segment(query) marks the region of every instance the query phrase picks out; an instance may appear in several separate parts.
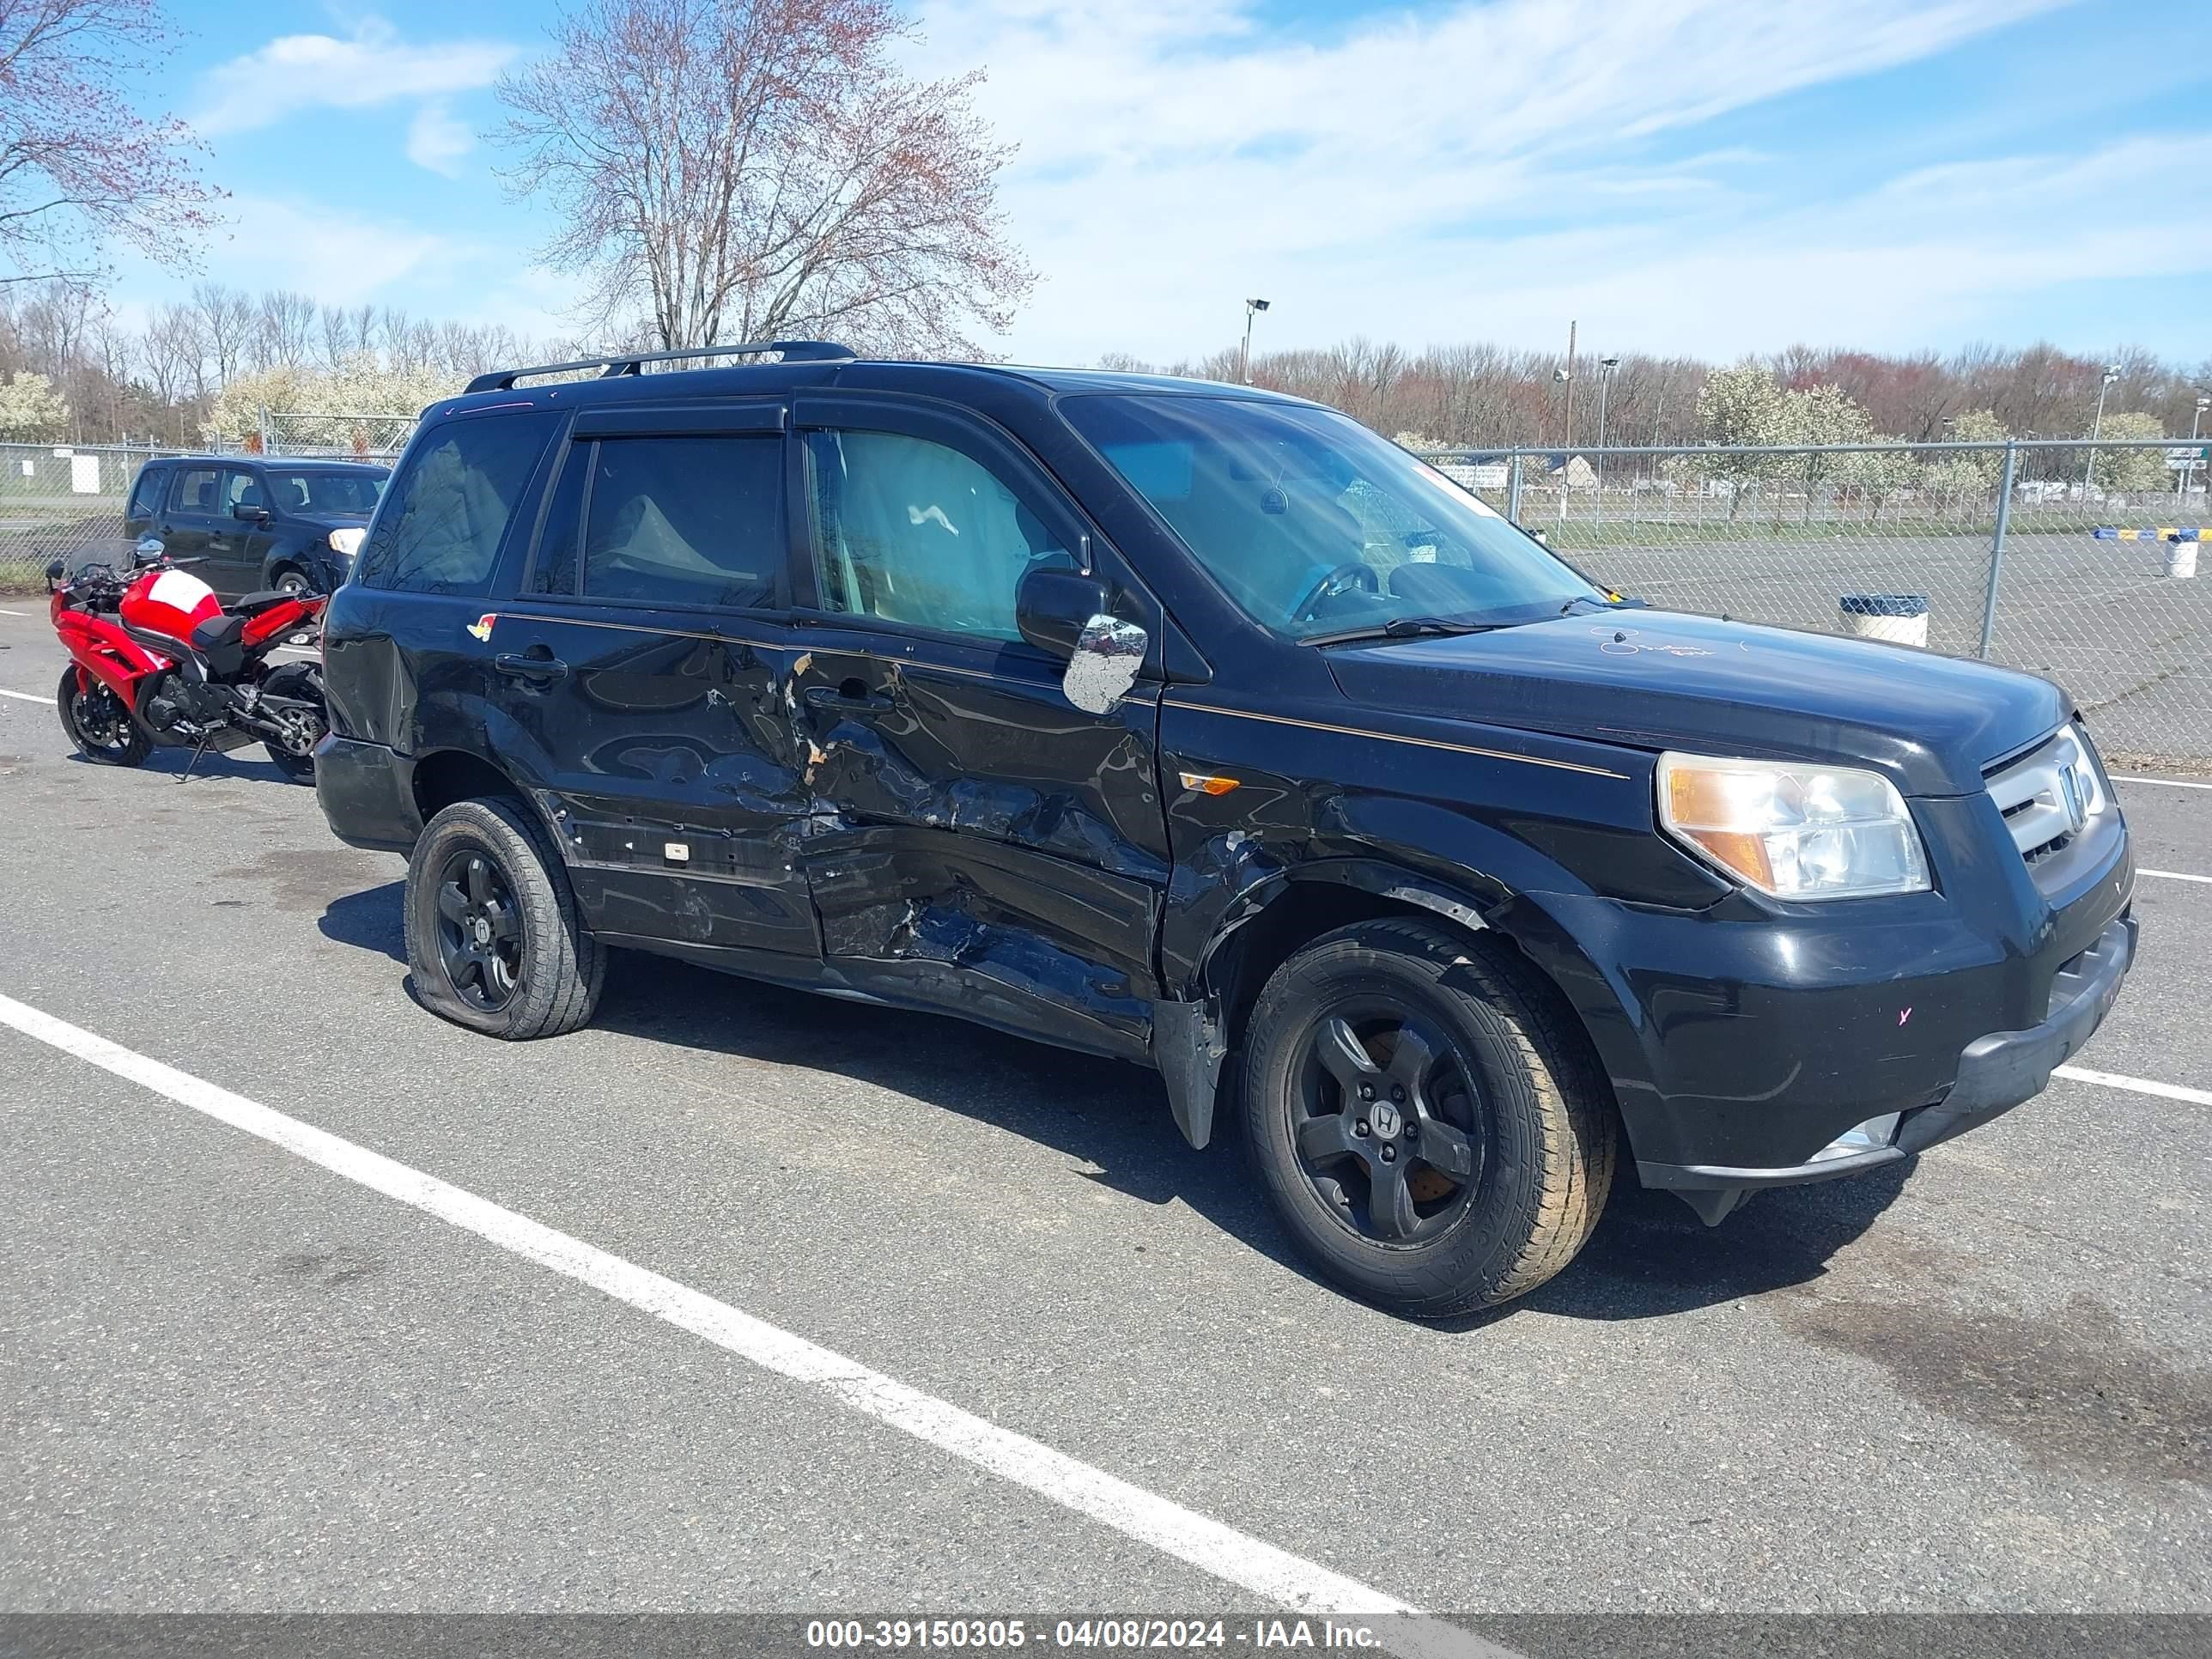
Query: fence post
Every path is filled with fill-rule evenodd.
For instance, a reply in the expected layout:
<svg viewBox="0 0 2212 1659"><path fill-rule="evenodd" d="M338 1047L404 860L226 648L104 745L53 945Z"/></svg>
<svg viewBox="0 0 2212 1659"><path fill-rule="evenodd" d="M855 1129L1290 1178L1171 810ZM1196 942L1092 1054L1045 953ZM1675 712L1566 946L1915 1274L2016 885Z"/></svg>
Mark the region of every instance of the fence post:
<svg viewBox="0 0 2212 1659"><path fill-rule="evenodd" d="M2006 538L2008 526L2009 505L2014 485L2017 459L2017 444L2008 440L2004 453L1978 652L1979 659L1987 660L1990 652Z"/></svg>
<svg viewBox="0 0 2212 1659"><path fill-rule="evenodd" d="M265 404L258 406L258 432L261 453L266 456L274 453L271 439L270 414Z"/></svg>
<svg viewBox="0 0 2212 1659"><path fill-rule="evenodd" d="M1509 457L1506 516L1517 526L1520 520L1522 480L1522 457L1516 448Z"/></svg>

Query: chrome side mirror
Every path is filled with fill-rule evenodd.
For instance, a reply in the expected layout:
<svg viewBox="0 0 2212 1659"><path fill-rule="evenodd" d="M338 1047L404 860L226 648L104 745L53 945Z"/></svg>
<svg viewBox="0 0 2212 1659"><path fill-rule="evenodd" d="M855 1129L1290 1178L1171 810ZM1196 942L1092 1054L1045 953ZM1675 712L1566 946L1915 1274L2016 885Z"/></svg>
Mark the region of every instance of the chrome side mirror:
<svg viewBox="0 0 2212 1659"><path fill-rule="evenodd" d="M165 544L159 538L149 535L137 543L134 550L133 562L135 565L144 566L157 562L164 556L166 550Z"/></svg>
<svg viewBox="0 0 2212 1659"><path fill-rule="evenodd" d="M1148 635L1141 626L1103 612L1092 615L1079 631L1062 681L1062 691L1073 705L1084 712L1101 715L1109 713L1127 693L1143 664L1149 643Z"/></svg>

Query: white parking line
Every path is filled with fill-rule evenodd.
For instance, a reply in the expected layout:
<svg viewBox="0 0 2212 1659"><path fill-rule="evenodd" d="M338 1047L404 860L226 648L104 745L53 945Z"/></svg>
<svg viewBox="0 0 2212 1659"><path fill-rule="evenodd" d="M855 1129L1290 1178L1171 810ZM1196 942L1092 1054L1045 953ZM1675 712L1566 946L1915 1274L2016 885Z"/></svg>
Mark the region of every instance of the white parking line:
<svg viewBox="0 0 2212 1659"><path fill-rule="evenodd" d="M2055 1067L2052 1075L2140 1093L2204 1105L2212 1105L2212 1091L2201 1090L2103 1072L2067 1066Z"/></svg>
<svg viewBox="0 0 2212 1659"><path fill-rule="evenodd" d="M0 696L27 702L44 703L52 701L49 696L25 693L0 688Z"/></svg>
<svg viewBox="0 0 2212 1659"><path fill-rule="evenodd" d="M2137 875L2193 883L2212 884L2212 877L2140 867L2137 871Z"/></svg>
<svg viewBox="0 0 2212 1659"><path fill-rule="evenodd" d="M1256 1539L789 1333L732 1306L466 1191L0 994L1 1024L289 1152L336 1175L416 1208L699 1337L759 1367L827 1393L842 1404L1271 1601L1302 1611L1414 1616L1382 1638L1393 1650L1492 1659L1517 1657L1459 1628L1424 1618L1411 1604Z"/></svg>
<svg viewBox="0 0 2212 1659"><path fill-rule="evenodd" d="M0 616L4 616L16 617L27 617L33 614L9 609L0 609Z"/></svg>
<svg viewBox="0 0 2212 1659"><path fill-rule="evenodd" d="M2212 782L2195 781L2122 775L2115 775L2116 781L2124 783L2139 783L2201 790L2212 789Z"/></svg>

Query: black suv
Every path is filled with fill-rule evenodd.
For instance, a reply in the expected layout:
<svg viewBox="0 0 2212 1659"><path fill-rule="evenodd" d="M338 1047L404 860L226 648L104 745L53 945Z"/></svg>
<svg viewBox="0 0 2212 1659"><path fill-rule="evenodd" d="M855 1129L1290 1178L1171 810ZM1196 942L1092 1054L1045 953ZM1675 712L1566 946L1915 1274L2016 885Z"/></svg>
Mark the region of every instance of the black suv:
<svg viewBox="0 0 2212 1659"><path fill-rule="evenodd" d="M343 582L391 471L380 466L313 459L281 459L247 455L170 458L148 461L135 478L125 508L125 535L133 544L149 535L161 541L169 556L202 560L194 572L224 599L268 590L331 592Z"/></svg>
<svg viewBox="0 0 2212 1659"><path fill-rule="evenodd" d="M1910 649L1631 608L1416 459L1328 408L1243 388L1113 374L856 360L841 348L794 342L773 363L647 374L643 358L555 386L498 373L427 412L324 631L332 734L317 752L320 803L350 844L410 851L404 937L418 996L451 1020L505 1038L564 1033L590 1019L611 945L861 1000L928 1009L1160 1071L1174 1121L1195 1146L1235 1113L1278 1213L1322 1271L1376 1302L1429 1316L1495 1304L1537 1286L1575 1256L1605 1204L1623 1138L1640 1176L1715 1222L1748 1191L1891 1164L2028 1099L2102 1020L2132 959L2132 861L2119 807L2069 698L2043 679Z"/></svg>

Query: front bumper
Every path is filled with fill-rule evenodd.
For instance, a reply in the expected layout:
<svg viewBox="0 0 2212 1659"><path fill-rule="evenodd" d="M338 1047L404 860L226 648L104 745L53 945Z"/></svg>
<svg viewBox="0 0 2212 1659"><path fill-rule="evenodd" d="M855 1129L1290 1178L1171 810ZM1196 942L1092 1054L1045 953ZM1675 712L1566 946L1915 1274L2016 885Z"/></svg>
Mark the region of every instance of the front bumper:
<svg viewBox="0 0 2212 1659"><path fill-rule="evenodd" d="M2138 927L2131 914L2123 914L2054 977L2047 1017L2031 1029L1990 1033L1966 1045L1959 1058L1956 1081L1940 1100L1915 1109L1885 1114L1856 1126L1801 1164L1772 1167L1638 1162L1638 1176L1646 1187L1674 1191L1709 1224L1717 1224L1750 1193L1765 1187L1808 1183L1859 1173L1903 1159L1986 1122L2043 1091L2053 1070L2083 1046L2106 1018L2134 960Z"/></svg>

